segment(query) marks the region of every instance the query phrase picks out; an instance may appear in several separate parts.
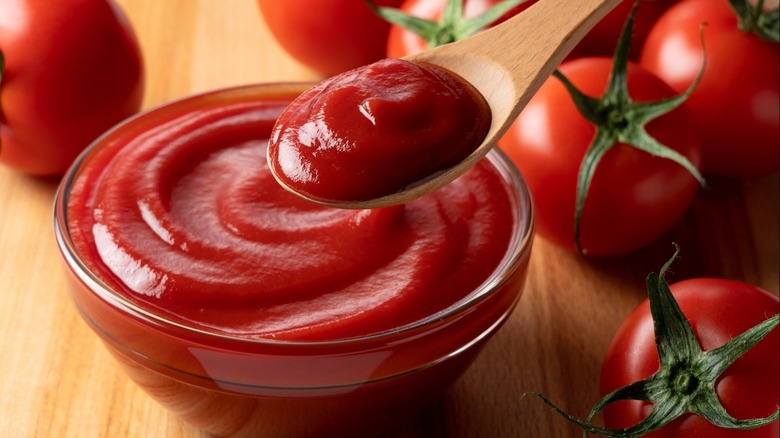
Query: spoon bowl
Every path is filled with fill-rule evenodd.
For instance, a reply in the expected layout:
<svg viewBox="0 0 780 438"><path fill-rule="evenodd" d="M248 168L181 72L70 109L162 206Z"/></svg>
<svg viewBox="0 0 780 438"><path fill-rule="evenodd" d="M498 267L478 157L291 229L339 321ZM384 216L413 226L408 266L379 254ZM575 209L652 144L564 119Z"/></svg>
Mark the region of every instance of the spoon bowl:
<svg viewBox="0 0 780 438"><path fill-rule="evenodd" d="M373 199L345 202L332 202L306 198L315 203L341 208L378 208L404 203L436 190L466 172L493 148L534 94L574 47L596 23L609 13L622 0L540 0L528 9L501 24L470 37L402 58L408 61L434 64L460 76L473 85L486 100L491 112L491 125L483 141L471 154L458 164L419 182L401 191ZM279 181L287 190L296 191Z"/></svg>

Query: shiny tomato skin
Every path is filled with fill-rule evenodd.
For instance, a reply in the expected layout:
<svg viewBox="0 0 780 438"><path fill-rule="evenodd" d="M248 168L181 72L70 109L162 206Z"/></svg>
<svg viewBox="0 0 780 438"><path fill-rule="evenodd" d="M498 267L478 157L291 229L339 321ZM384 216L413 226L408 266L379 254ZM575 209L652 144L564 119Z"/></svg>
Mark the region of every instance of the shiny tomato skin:
<svg viewBox="0 0 780 438"><path fill-rule="evenodd" d="M569 55L568 59L593 56L612 56L614 52L620 35L634 3L634 0L624 0L594 26ZM655 23L664 12L680 0L644 0L639 3L635 18L632 35L631 48L629 52L629 58L634 60L638 59L640 51L646 37Z"/></svg>
<svg viewBox="0 0 780 438"><path fill-rule="evenodd" d="M707 63L703 78L687 103L692 112L702 139L703 171L710 174L738 177L752 177L776 172L780 166L780 53L778 44L760 40L757 36L743 32L737 26L737 18L725 0L686 0L671 8L656 24L649 35L641 54L640 63L663 79L678 91L684 90L693 82L703 62L703 52L700 36L700 23L707 22L703 29Z"/></svg>
<svg viewBox="0 0 780 438"><path fill-rule="evenodd" d="M0 3L0 49L4 54L6 64L0 87L1 127L0 162L25 173L46 176L61 175L81 151L108 128L139 110L143 96L144 76L142 55L133 30L118 6L110 0L6 0Z"/></svg>
<svg viewBox="0 0 780 438"><path fill-rule="evenodd" d="M260 12L269 30L276 40L287 53L302 64L326 76L330 76L377 61L385 57L385 51L390 25L375 14L363 0L257 0ZM403 0L376 0L375 3L380 6L398 7Z"/></svg>
<svg viewBox="0 0 780 438"><path fill-rule="evenodd" d="M624 144L616 144L602 159L596 171L583 209L580 240L587 254L593 256L616 256L632 252L656 240L676 223L688 208L697 190L698 183L688 171L670 160L655 157ZM500 141L499 146L510 156L525 178L535 200L538 235L559 246L575 251L576 245L574 237L576 185L580 163L595 134L595 126L580 114L566 90L557 78L549 78L531 100ZM661 143L679 152L695 165L700 162L698 137L688 126L693 121L683 105L647 124L648 133ZM612 64L612 58L579 58L562 64L559 69L583 92L591 96L602 96ZM658 78L634 63L629 63L628 74L629 93L635 101L650 101L673 96L674 92Z"/></svg>
<svg viewBox="0 0 780 438"><path fill-rule="evenodd" d="M752 285L731 280L706 278L683 280L669 287L693 328L703 349L708 350L721 346L734 337L777 313L779 309L777 296ZM736 418L752 418L768 416L776 410L779 401L780 369L778 347L780 341L777 328L727 369L716 384L717 393L727 411ZM650 376L658 370L659 365L654 336L654 328L647 299L625 319L612 341L602 365L600 390L604 394L618 388ZM659 430L644 436L651 438L769 438L779 436L780 428L778 421L757 429L736 431L719 428L694 415L686 415ZM650 405L640 401L619 401L603 410L606 427L619 428L628 427L639 422L649 413Z"/></svg>
<svg viewBox="0 0 780 438"><path fill-rule="evenodd" d="M400 26L393 25L390 29L387 45L387 57L398 58L411 54L422 52L427 48L427 42L422 38L413 32ZM410 15L431 20L439 20L447 0L406 0L401 4L400 9ZM502 0L464 0L463 9L464 17L473 17L486 11ZM538 0L526 0L525 2L517 6L508 12L494 24L498 24L526 9Z"/></svg>

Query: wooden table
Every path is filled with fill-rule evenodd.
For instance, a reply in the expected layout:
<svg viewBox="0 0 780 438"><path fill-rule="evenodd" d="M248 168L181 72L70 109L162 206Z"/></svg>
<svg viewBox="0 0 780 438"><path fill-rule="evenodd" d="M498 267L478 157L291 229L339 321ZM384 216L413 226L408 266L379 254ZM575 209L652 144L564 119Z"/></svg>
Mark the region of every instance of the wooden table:
<svg viewBox="0 0 780 438"><path fill-rule="evenodd" d="M580 434L536 399L520 397L527 390L541 391L574 415L585 416L598 397L598 367L612 335L627 313L645 296L644 279L648 272L657 271L672 252L672 240L682 244L682 260L675 264L673 280L706 275L744 280L778 294L779 199L777 174L753 181L711 180L711 187L702 191L681 224L658 243L632 256L609 260L586 260L537 239L525 294L518 309L473 366L446 397L411 424L406 424L392 437L574 437ZM0 168L0 417L0 435L12 437L198 437L203 434L170 415L131 383L76 313L66 293L52 230L51 205L57 182L26 177L7 168ZM145 55L148 77L145 107L200 91L244 83L318 79L316 75L285 55L266 31L253 0L120 0L139 36Z"/></svg>

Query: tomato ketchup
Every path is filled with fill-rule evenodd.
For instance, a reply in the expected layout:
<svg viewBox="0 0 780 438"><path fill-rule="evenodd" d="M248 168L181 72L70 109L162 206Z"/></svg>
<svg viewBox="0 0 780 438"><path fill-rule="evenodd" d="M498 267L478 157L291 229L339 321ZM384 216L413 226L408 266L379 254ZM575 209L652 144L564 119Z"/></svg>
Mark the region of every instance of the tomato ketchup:
<svg viewBox="0 0 780 438"><path fill-rule="evenodd" d="M79 159L63 181L55 202L56 234L65 261L69 290L77 309L135 381L163 405L195 425L217 435L265 437L341 436L348 431L368 432L418 410L437 398L464 370L517 303L524 282L533 229L530 199L521 180L507 158L493 154L446 187L409 203L383 209L361 210L334 209L307 202L279 187L265 159L269 136L280 113L305 87L299 84L274 84L222 90L174 102L133 118L107 133Z"/></svg>
<svg viewBox="0 0 780 438"><path fill-rule="evenodd" d="M479 146L488 131L491 121L490 109L482 95L468 82L451 72L435 65L395 59L387 59L329 78L301 95L283 112L272 132L268 156L272 171L284 185L312 200L326 202L366 201L393 194L421 183L461 162Z"/></svg>

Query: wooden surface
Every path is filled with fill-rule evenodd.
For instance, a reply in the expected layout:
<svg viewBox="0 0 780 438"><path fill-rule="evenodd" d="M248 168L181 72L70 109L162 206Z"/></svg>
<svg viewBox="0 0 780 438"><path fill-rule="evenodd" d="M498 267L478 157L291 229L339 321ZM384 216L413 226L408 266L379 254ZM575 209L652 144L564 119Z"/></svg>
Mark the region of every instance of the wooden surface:
<svg viewBox="0 0 780 438"><path fill-rule="evenodd" d="M532 397L521 399L523 391L539 390L576 416L585 416L597 398L598 367L612 335L623 318L644 296L643 283L647 272L657 271L672 252L672 240L682 244L682 258L673 268L673 280L702 276L726 277L746 281L778 294L778 176L774 175L754 181L710 180L711 188L702 191L681 224L659 243L631 257L611 260L586 260L558 249L537 238L526 291L517 311L492 341L475 364L446 397L411 424L404 424L390 437L576 437L578 432ZM52 230L51 207L56 181L33 179L0 167L0 432L8 437L200 437L204 435L168 414L129 381L76 313L66 293ZM257 82L318 79L316 75L285 55L267 33L253 0L121 0L143 46L148 72L146 107L192 93L230 85Z"/></svg>

